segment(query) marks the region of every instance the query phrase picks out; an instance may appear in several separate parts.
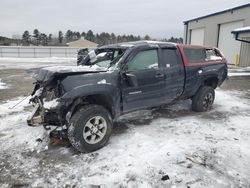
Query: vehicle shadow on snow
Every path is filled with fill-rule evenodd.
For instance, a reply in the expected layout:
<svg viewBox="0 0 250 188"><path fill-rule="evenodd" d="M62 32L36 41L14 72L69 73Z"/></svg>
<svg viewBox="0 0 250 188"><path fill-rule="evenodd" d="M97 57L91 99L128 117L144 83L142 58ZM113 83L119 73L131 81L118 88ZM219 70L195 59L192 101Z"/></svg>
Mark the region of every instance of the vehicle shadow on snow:
<svg viewBox="0 0 250 188"><path fill-rule="evenodd" d="M132 128L130 127L143 126L147 126L151 124L155 120L158 118L167 118L171 119L188 116L192 115L193 113L190 109L190 101L182 101L170 106L163 106L146 110L137 111L121 116L118 120L114 122L112 136L124 134ZM70 153L74 155L80 154L80 152L76 151L70 144L68 140L53 139L49 139L47 143L48 143L48 148L41 151L43 153L42 158L47 158L56 159L60 161L65 159L66 161L64 153ZM41 152L39 155L35 152L24 152L23 155L28 156L41 156ZM45 140L37 138L37 142L43 142ZM58 156L58 152L62 154L62 157Z"/></svg>
<svg viewBox="0 0 250 188"><path fill-rule="evenodd" d="M181 101L177 103L170 105L166 105L145 110L137 111L126 114L122 116L115 122L114 126L114 130L118 132L119 132L120 127L123 131L121 132L124 132L124 128L129 128L129 125L136 125L134 126L143 125L148 125L152 123L152 121L153 121L159 118L163 118L172 119L180 117L184 117L193 115L194 113L191 109L191 103L190 99L185 101Z"/></svg>
<svg viewBox="0 0 250 188"><path fill-rule="evenodd" d="M114 123L113 128L113 132L111 137L114 136L124 134L128 131L133 127L142 126L147 126L151 124L155 120L159 118L170 119L182 118L195 116L201 119L210 120L219 120L226 119L230 116L235 115L235 112L226 112L218 110L217 107L220 107L215 104L211 111L207 112L195 112L191 110L191 100L184 100L171 105L167 105L159 107L146 110L141 110L126 114L117 119ZM49 155L54 155L54 153L63 152L60 148L67 148L67 152L73 154L81 154L73 149L67 139L62 142L61 141L57 142L52 142L51 140L47 151L43 151Z"/></svg>

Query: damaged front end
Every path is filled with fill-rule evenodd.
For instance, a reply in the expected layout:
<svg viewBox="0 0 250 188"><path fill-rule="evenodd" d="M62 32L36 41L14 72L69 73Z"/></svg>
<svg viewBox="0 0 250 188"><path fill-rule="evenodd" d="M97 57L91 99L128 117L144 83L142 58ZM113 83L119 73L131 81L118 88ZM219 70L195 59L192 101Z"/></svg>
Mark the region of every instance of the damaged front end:
<svg viewBox="0 0 250 188"><path fill-rule="evenodd" d="M36 80L34 89L31 94L32 98L30 99L30 103L34 104L34 109L30 116L28 117L27 122L29 126L35 126L39 125L50 126L56 126L58 127L66 125L70 116L70 111L67 117L67 111L72 103L74 99L72 98L63 99L63 95L70 91L72 91L76 85L74 82L69 82L65 83L65 79L71 76L84 75L82 74L105 72L104 70L96 70L91 67L78 66L80 67L72 66L56 66L54 67L46 67L39 70L38 73L33 75L33 78Z"/></svg>
<svg viewBox="0 0 250 188"><path fill-rule="evenodd" d="M63 105L61 101L60 103L60 96L62 95L62 91L60 87L60 82L48 84L41 82L37 81L33 91L31 95L32 97L30 101L34 106L34 108L31 114L27 119L27 122L29 126L33 126L42 125L46 128L46 126L63 126L64 124L64 120L60 117L62 117Z"/></svg>

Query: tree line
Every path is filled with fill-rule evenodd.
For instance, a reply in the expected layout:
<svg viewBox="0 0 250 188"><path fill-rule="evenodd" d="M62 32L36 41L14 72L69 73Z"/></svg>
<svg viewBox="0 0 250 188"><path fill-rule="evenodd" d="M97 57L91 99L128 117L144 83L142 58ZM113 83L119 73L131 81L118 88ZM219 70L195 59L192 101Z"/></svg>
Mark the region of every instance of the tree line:
<svg viewBox="0 0 250 188"><path fill-rule="evenodd" d="M6 37L0 36L0 45L7 46L11 45L12 44L20 45L20 40L10 38Z"/></svg>
<svg viewBox="0 0 250 188"><path fill-rule="evenodd" d="M143 36L136 36L131 34L129 35L117 35L113 33L103 32L99 33L95 33L91 30L86 31L88 32L83 32L68 30L64 33L62 31L58 31L58 34L55 36L50 33L48 34L41 32L37 29L34 29L31 33L27 30L26 29L22 35L21 44L23 45L50 46L64 46L69 42L77 40L81 38L94 42L100 45L104 45L109 44L125 42L143 40L156 40L148 35ZM183 38L178 38L172 37L168 39L159 39L162 41L172 42L179 43L183 43Z"/></svg>
<svg viewBox="0 0 250 188"><path fill-rule="evenodd" d="M28 45L32 44L33 45L38 45L36 46L40 45L45 46L49 45L50 42L51 44L52 38L52 34L46 34L41 32L40 33L38 29L34 29L33 34L31 34L28 30L24 31L24 33L22 35L22 44L24 45Z"/></svg>

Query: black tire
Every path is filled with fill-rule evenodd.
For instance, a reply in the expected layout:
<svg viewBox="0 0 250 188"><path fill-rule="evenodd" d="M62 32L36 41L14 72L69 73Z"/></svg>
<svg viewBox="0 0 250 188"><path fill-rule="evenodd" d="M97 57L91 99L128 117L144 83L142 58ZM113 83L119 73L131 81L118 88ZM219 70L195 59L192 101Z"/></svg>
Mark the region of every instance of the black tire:
<svg viewBox="0 0 250 188"><path fill-rule="evenodd" d="M72 117L69 124L68 131L68 138L70 142L74 148L81 152L91 152L101 148L106 145L112 132L112 126L113 128L111 116L108 111L103 107L99 105L86 105L79 109ZM101 127L105 127L105 122L106 124L106 128L95 128L96 127L100 127L99 125L103 125ZM91 129L90 126L95 127L93 128L95 129ZM95 121L99 121L96 125ZM98 142L96 143L89 143L91 142ZM98 135L102 132L101 136Z"/></svg>
<svg viewBox="0 0 250 188"><path fill-rule="evenodd" d="M215 92L213 88L208 86L202 86L195 95L192 99L192 110L196 111L197 112L202 112L207 111L211 109L214 101L215 96Z"/></svg>

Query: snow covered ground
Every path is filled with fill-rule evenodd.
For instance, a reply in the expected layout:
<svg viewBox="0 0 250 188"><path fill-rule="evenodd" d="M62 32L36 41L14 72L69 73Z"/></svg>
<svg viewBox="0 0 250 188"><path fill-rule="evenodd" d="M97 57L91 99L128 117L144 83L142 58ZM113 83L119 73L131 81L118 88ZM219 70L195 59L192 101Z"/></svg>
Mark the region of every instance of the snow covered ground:
<svg viewBox="0 0 250 188"><path fill-rule="evenodd" d="M194 113L190 111L190 101L185 101L165 108L136 112L122 117L117 123L109 144L101 150L88 154L80 154L70 147L62 146L53 146L49 144L47 132L41 127L28 127L25 121L29 113L28 98L15 108L11 109L22 97L5 102L0 105L0 145L1 149L0 162L0 185L5 186L14 185L29 185L33 187L42 186L48 187L55 186L62 187L67 185L81 187L93 185L100 185L104 187L167 187L175 186L180 187L189 185L196 187L248 187L250 183L250 152L249 148L250 138L250 111L249 100L243 99L242 93L217 90L216 99L213 110L207 113ZM164 177L170 180L163 181Z"/></svg>
<svg viewBox="0 0 250 188"><path fill-rule="evenodd" d="M135 112L122 117L116 122L113 134L107 146L95 152L83 154L77 152L67 144L55 145L51 144L48 138L48 133L41 127L27 127L26 119L32 109L28 102L29 98L20 95L10 100L0 102L0 187L13 187L17 186L32 187L110 187L214 187L250 187L250 181L250 107L249 88L244 88L240 90L217 89L215 102L212 111L203 113L195 113L190 110L191 101L182 101L171 106ZM27 65L26 70L37 65ZM24 100L20 105L15 106L20 100ZM249 83L249 80L239 80Z"/></svg>
<svg viewBox="0 0 250 188"><path fill-rule="evenodd" d="M7 58L0 58L0 69L17 69L15 68L24 69L38 68L42 67L58 65L76 65L76 58L60 58L56 57L42 58L9 58L5 57Z"/></svg>
<svg viewBox="0 0 250 188"><path fill-rule="evenodd" d="M229 68L228 75L229 77L238 76L250 76L250 67L236 67L230 66Z"/></svg>

